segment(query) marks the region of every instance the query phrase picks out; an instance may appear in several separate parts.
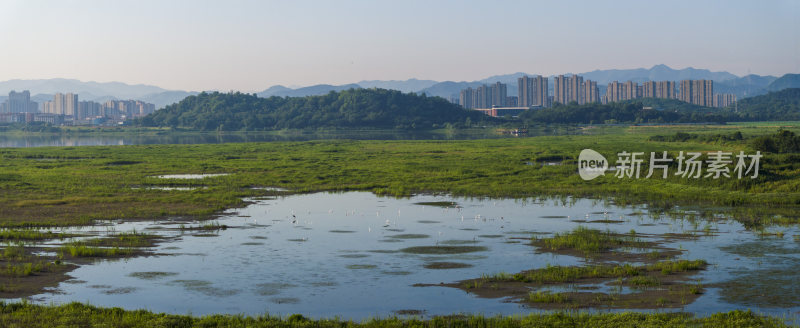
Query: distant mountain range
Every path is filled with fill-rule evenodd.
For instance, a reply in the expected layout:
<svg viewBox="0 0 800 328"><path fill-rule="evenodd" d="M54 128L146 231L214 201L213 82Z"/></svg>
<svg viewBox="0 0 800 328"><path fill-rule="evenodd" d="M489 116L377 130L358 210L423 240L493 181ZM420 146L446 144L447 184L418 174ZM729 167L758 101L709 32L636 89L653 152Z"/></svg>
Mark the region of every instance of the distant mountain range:
<svg viewBox="0 0 800 328"><path fill-rule="evenodd" d="M597 81L600 93L604 94L605 86L611 81L632 81L640 83L646 81L677 81L689 79L710 79L715 81L715 91L726 93L735 93L740 98L766 93L765 87L777 77L767 76L749 75L741 78L728 72L714 72L704 69L687 68L681 69L674 69L662 64L650 68L597 70L578 74L585 79ZM525 75L532 76L536 73L526 73L518 72L512 74L498 75L477 81L457 84L445 84L440 83L420 91L430 95L448 98L456 95L467 86L475 86L500 82L508 85L508 96L517 96L517 79ZM552 91L553 85L553 75L550 75L549 87ZM565 73L565 75L572 75L572 73Z"/></svg>
<svg viewBox="0 0 800 328"><path fill-rule="evenodd" d="M79 95L79 100L87 100L101 102L112 100L126 100L130 99L139 100L155 104L159 108L179 101L190 95L198 94L197 92L177 91L166 90L156 86L139 84L133 85L117 82L96 82L92 81L86 82L73 79L65 79L58 78L50 79L21 80L17 79L0 82L0 101L5 100L9 91L14 90L18 91L30 90L33 101L41 102L52 100L54 94L59 92L64 93L71 92Z"/></svg>
<svg viewBox="0 0 800 328"><path fill-rule="evenodd" d="M678 81L686 79L710 79L715 81L715 93L733 93L740 99L759 95L788 88L800 88L800 74L787 74L782 77L751 75L740 77L727 72L714 72L704 69L687 68L681 69L674 69L664 65L656 65L650 68L598 70L578 74L587 79L597 81L602 95L607 83L613 81L660 81L665 80ZM178 102L188 96L198 94L196 92L169 90L149 85L133 85L117 82L86 82L70 79L44 79L40 80L12 80L0 82L0 101L4 101L9 91L31 90L33 100L40 102L52 99L52 95L57 92L69 92L78 93L81 100L104 101L118 99L134 99L153 103L159 108ZM475 81L440 81L412 79L401 81L366 80L351 84L337 85L322 84L304 87L293 88L277 85L256 93L261 97L299 97L319 95L355 88L378 88L419 93L446 98L457 97L461 89L500 82L508 85L507 91L509 96L517 96L517 79L524 75L532 76L537 74L518 72L513 74L497 75ZM552 75L548 86L553 87Z"/></svg>
<svg viewBox="0 0 800 328"><path fill-rule="evenodd" d="M257 93L258 96L264 98L273 96L284 97L302 97L327 94L332 91L336 91L336 92L345 90L362 88L362 86L355 84L349 84L336 86L325 84L310 86L293 89L279 85L271 87L261 92Z"/></svg>

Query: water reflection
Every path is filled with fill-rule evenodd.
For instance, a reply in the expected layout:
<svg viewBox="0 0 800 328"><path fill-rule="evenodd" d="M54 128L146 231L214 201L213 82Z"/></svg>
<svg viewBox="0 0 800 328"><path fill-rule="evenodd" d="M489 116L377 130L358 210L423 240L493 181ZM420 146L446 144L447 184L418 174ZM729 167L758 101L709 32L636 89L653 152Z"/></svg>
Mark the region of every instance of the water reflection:
<svg viewBox="0 0 800 328"><path fill-rule="evenodd" d="M800 234L796 227L786 228L786 238L762 238L731 219L696 222L649 215L646 206L627 207L583 199L570 199L566 204L558 201L473 199L423 195L400 199L379 197L370 193L351 192L347 193L320 193L256 199L247 207L227 212L216 221L227 229L203 232L175 228L182 223L172 220L149 222L110 222L105 226L70 228L77 232L103 234L118 231L146 231L176 238L154 249L160 255L84 265L70 274L74 279L61 284L55 292L35 296L31 299L41 303L91 300L94 305L145 308L159 312L204 314L213 313L281 314L300 313L314 317L364 318L389 315L402 310L422 310L429 315L459 313L510 314L536 311L499 299L483 299L451 287L413 287L419 283L438 285L502 271L513 273L549 265L582 265L583 259L563 254L539 253L530 244L530 237L571 230L580 225L627 234L633 228L637 234L665 239L663 246L683 250L680 258L709 260L710 267L696 276L708 289L697 301L675 310L704 314L735 309L755 309L764 313L785 314L800 310L796 295L781 294L784 304L746 302L735 295L747 295L752 291L722 284L757 269L794 270L800 261L800 247L788 236ZM588 223L609 216L619 219L620 223ZM697 238L671 238L679 234L692 234ZM773 290L766 281L759 289ZM797 281L781 282L790 286L796 286ZM746 287L760 282L747 280ZM584 223L569 218L587 218Z"/></svg>
<svg viewBox="0 0 800 328"><path fill-rule="evenodd" d="M198 144L291 141L299 141L335 139L372 140L459 140L497 138L515 138L515 136L499 134L492 128L478 131L462 132L399 131L391 130L362 131L354 132L343 131L327 132L281 131L266 133L166 133L162 135L145 134L141 135L83 134L50 134L34 135L0 134L0 148L5 147L21 148L26 147L61 146L93 146L116 145L159 144ZM580 130L569 128L542 128L530 130L528 136L578 134Z"/></svg>

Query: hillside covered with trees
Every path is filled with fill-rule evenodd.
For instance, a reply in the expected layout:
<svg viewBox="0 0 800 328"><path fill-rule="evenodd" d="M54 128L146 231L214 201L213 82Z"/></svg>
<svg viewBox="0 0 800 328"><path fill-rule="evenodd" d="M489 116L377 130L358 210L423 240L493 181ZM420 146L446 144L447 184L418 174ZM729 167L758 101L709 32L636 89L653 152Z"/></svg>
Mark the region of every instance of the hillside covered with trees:
<svg viewBox="0 0 800 328"><path fill-rule="evenodd" d="M492 119L477 111L466 110L441 98L418 95L391 90L379 89L352 89L318 96L296 97L277 97L261 98L251 94L235 93L204 92L194 96L189 96L180 102L166 107L136 121L141 126L185 128L200 130L268 130L290 128L302 129L327 127L346 128L382 128L421 129L441 127L448 123L458 126Z"/></svg>
<svg viewBox="0 0 800 328"><path fill-rule="evenodd" d="M740 100L736 107L720 108L704 107L687 103L674 99L667 99L645 98L606 104L597 103L582 105L574 103L567 105L558 104L549 108L528 111L520 115L520 119L530 123L596 124L609 123L686 123L756 121L789 121L800 120L800 88L793 88Z"/></svg>
<svg viewBox="0 0 800 328"><path fill-rule="evenodd" d="M737 112L743 120L753 121L774 120L800 120L800 88L791 88L779 91L740 100L737 107Z"/></svg>
<svg viewBox="0 0 800 328"><path fill-rule="evenodd" d="M596 103L581 105L574 104L566 105L557 104L553 107L526 111L519 118L530 124L540 123L579 124L591 124L644 123L688 123L736 121L737 117L726 112L709 108L687 104L677 108L669 106L663 106L663 102L649 101L647 105L641 100L602 104Z"/></svg>

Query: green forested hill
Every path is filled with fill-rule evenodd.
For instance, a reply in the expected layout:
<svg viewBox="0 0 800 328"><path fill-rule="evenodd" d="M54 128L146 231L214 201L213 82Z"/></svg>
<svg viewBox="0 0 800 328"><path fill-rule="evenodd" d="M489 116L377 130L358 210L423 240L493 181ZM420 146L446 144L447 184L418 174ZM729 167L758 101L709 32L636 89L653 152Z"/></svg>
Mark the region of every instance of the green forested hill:
<svg viewBox="0 0 800 328"><path fill-rule="evenodd" d="M738 102L737 112L743 119L755 121L764 120L800 120L800 88L790 88L775 92L771 92L767 94L743 99Z"/></svg>
<svg viewBox="0 0 800 328"><path fill-rule="evenodd" d="M584 124L621 123L671 123L716 122L737 121L738 117L732 114L711 108L682 103L677 101L662 101L637 99L633 101L619 102L604 104L596 103L581 105L574 104L566 105L558 105L548 108L527 111L519 117L530 124L543 123Z"/></svg>
<svg viewBox="0 0 800 328"><path fill-rule="evenodd" d="M440 127L447 123L459 125L468 122L476 122L491 119L480 112L466 110L441 98L421 96L382 89L352 89L319 96L297 97L279 97L261 98L254 95L241 93L203 93L185 98L183 101L166 107L137 121L138 124L145 126L188 128L202 130L267 130L271 129L335 127L342 128L398 128L407 129Z"/></svg>

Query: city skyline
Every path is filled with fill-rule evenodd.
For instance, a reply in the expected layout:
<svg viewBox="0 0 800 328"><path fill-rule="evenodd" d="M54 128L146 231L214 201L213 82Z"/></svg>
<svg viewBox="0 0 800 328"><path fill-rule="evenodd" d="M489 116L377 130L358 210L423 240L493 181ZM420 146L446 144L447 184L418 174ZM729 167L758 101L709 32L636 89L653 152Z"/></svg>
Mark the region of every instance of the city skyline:
<svg viewBox="0 0 800 328"><path fill-rule="evenodd" d="M563 4L512 1L462 4L453 1L397 3L359 1L290 3L241 1L227 2L85 1L55 2L4 1L0 6L0 41L11 46L0 55L0 80L66 78L88 81L116 81L132 84L148 84L174 90L221 90L260 91L272 85L298 86L353 83L363 80L404 80L412 78L442 81L470 81L498 74L524 72L546 76L586 72L598 69L626 69L665 64L671 67L693 67L742 74L777 75L800 72L800 3L793 1L758 3L739 1L716 1L653 3L623 1L610 3L574 2ZM570 27L555 30L564 14L571 14ZM486 40L484 47L476 40Z"/></svg>

